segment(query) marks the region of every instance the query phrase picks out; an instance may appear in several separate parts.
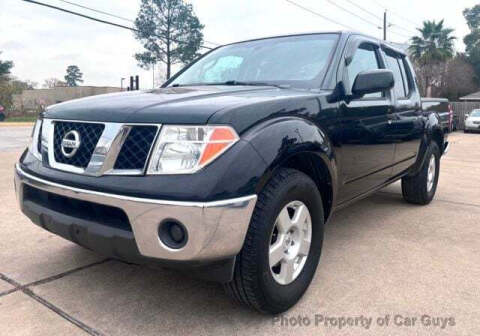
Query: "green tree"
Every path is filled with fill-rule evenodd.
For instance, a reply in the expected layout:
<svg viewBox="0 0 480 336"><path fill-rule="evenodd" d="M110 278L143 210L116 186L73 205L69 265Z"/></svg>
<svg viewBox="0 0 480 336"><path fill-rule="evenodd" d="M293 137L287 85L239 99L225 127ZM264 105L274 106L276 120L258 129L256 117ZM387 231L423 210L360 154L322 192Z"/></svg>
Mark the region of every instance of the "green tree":
<svg viewBox="0 0 480 336"><path fill-rule="evenodd" d="M13 95L22 93L22 91L28 89L32 89L32 82L28 81L22 81L15 78L10 78L0 83L0 104L7 110L11 110L13 103Z"/></svg>
<svg viewBox="0 0 480 336"><path fill-rule="evenodd" d="M3 81L8 79L8 74L9 76L10 72L14 65L12 61L4 61L0 60L0 81ZM1 55L1 51L0 53Z"/></svg>
<svg viewBox="0 0 480 336"><path fill-rule="evenodd" d="M468 61L471 63L475 70L476 77L477 81L480 81L480 5L473 6L475 7L465 9L463 13L470 31L470 33L465 36L463 40L466 47L465 51L467 56Z"/></svg>
<svg viewBox="0 0 480 336"><path fill-rule="evenodd" d="M135 54L135 57L141 67L148 69L159 62L166 64L166 76L168 80L171 75L171 65L179 63L189 63L199 56L198 51L203 43L203 35L202 31L204 27L200 22L193 10L192 5L184 3L184 0L141 0L141 7L135 22L135 27L137 31L134 36L143 44L144 52Z"/></svg>
<svg viewBox="0 0 480 336"><path fill-rule="evenodd" d="M411 57L418 67L422 69L423 76L423 82L421 86L425 89L425 93L429 98L431 95L432 87L438 79L436 74L438 67L453 57L455 53L454 42L456 38L452 34L454 30L443 26L444 20L438 22L434 21L423 21L423 28L417 28L421 35L412 37L409 49Z"/></svg>
<svg viewBox="0 0 480 336"><path fill-rule="evenodd" d="M67 74L64 77L65 81L66 81L68 86L73 87L78 86L78 83L82 83L84 82L82 78L84 73L80 72L80 71L79 67L75 65L69 65L66 70Z"/></svg>
<svg viewBox="0 0 480 336"><path fill-rule="evenodd" d="M66 86L66 82L64 82L56 78L55 78L51 77L53 78L48 78L44 80L44 84L41 87L49 89L57 87Z"/></svg>
<svg viewBox="0 0 480 336"><path fill-rule="evenodd" d="M457 55L448 62L443 78L439 86L434 90L434 94L441 97L447 98L452 101L457 101L461 97L469 94L478 91L478 85L477 83L474 69L472 65L468 60L465 54L461 53L457 53Z"/></svg>
<svg viewBox="0 0 480 336"><path fill-rule="evenodd" d="M12 61L4 61L0 60L0 105L6 109L10 108L12 104L12 95L14 90L11 88L10 81L10 76L9 76L14 65Z"/></svg>
<svg viewBox="0 0 480 336"><path fill-rule="evenodd" d="M471 8L466 8L463 12L463 14L467 22L467 24L471 30L478 29L480 26L480 4L478 4Z"/></svg>

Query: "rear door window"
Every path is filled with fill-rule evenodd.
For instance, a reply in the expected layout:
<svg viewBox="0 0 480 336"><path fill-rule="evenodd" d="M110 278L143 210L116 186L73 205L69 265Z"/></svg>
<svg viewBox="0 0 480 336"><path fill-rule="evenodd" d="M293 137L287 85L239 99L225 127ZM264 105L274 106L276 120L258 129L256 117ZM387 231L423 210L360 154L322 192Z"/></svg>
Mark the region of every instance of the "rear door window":
<svg viewBox="0 0 480 336"><path fill-rule="evenodd" d="M403 98L407 96L403 79L402 72L399 61L399 58L388 54L386 54L386 60L388 69L390 69L393 73L395 82L394 89L397 98Z"/></svg>

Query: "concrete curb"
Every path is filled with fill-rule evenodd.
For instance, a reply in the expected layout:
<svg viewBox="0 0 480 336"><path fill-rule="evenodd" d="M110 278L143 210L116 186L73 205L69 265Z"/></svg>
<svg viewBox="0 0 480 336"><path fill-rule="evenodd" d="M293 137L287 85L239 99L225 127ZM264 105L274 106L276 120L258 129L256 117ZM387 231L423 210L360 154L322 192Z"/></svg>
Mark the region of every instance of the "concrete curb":
<svg viewBox="0 0 480 336"><path fill-rule="evenodd" d="M35 124L32 122L0 122L0 127L21 127L32 126Z"/></svg>

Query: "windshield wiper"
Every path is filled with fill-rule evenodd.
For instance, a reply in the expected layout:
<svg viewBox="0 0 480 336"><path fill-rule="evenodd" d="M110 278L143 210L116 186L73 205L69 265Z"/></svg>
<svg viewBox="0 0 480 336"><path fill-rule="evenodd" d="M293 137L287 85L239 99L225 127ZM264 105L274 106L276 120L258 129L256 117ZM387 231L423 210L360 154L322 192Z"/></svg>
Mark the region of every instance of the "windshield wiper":
<svg viewBox="0 0 480 336"><path fill-rule="evenodd" d="M172 87L193 86L200 86L204 85L213 86L217 85L236 86L269 86L284 89L292 87L290 85L280 84L276 84L260 82L252 82L242 81L230 80L228 81L223 82L207 83L203 83L181 84L173 84Z"/></svg>
<svg viewBox="0 0 480 336"><path fill-rule="evenodd" d="M235 80L229 80L231 81L226 81L221 83L217 83L209 84L210 85L220 85L239 86L271 86L279 88L289 88L290 86L291 85L286 85L280 84L282 85L277 84L261 82L238 81Z"/></svg>

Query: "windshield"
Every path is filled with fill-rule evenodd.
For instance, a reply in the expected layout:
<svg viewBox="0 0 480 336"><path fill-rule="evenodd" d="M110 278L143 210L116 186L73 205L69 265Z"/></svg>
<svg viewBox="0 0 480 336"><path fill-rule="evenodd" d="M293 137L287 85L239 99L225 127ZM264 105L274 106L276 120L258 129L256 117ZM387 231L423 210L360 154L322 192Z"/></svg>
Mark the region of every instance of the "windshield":
<svg viewBox="0 0 480 336"><path fill-rule="evenodd" d="M472 111L472 112L470 116L473 117L480 117L480 110L476 110Z"/></svg>
<svg viewBox="0 0 480 336"><path fill-rule="evenodd" d="M238 43L218 48L199 60L181 74L169 84L181 86L190 85L208 85L230 82L230 85L255 84L290 85L294 87L309 88L319 88L324 74L338 38L338 34L315 34L311 35L304 35L265 39L254 41Z"/></svg>

